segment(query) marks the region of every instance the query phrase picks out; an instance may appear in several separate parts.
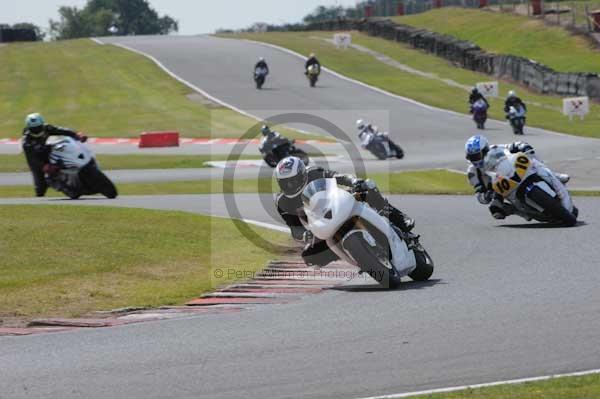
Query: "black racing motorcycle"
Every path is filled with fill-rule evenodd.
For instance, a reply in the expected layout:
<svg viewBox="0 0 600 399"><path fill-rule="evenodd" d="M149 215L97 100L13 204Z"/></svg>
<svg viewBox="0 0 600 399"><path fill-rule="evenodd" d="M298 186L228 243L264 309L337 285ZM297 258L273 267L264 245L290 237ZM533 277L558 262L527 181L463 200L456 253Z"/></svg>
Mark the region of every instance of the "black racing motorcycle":
<svg viewBox="0 0 600 399"><path fill-rule="evenodd" d="M303 161L305 165L309 165L309 158L306 152L300 149L295 146L295 141L284 137L278 134L263 137L259 146L259 150L263 156L264 161L270 166L274 168L281 160L289 156L294 156L299 158Z"/></svg>

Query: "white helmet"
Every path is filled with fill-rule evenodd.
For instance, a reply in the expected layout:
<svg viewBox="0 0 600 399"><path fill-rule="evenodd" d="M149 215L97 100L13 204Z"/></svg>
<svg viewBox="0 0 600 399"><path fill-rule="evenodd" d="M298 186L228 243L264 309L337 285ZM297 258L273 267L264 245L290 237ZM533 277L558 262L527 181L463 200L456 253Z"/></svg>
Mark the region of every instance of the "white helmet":
<svg viewBox="0 0 600 399"><path fill-rule="evenodd" d="M291 156L283 159L276 165L276 177L279 185L284 195L290 198L298 196L303 190L308 181L308 173L305 165L301 159Z"/></svg>
<svg viewBox="0 0 600 399"><path fill-rule="evenodd" d="M265 60L265 58L263 57L259 57L259 62L264 62Z"/></svg>
<svg viewBox="0 0 600 399"><path fill-rule="evenodd" d="M511 98L516 97L516 92L512 90L511 89L508 93L508 98Z"/></svg>
<svg viewBox="0 0 600 399"><path fill-rule="evenodd" d="M30 135L34 137L41 137L44 133L44 124L45 122L43 116L38 113L33 113L28 115L25 119L25 123Z"/></svg>
<svg viewBox="0 0 600 399"><path fill-rule="evenodd" d="M356 122L356 126L358 130L362 130L366 125L365 121L362 119L358 119Z"/></svg>
<svg viewBox="0 0 600 399"><path fill-rule="evenodd" d="M469 138L465 144L466 159L470 162L476 167L479 168L483 167L485 157L489 151L489 143L486 137L480 135L476 135Z"/></svg>

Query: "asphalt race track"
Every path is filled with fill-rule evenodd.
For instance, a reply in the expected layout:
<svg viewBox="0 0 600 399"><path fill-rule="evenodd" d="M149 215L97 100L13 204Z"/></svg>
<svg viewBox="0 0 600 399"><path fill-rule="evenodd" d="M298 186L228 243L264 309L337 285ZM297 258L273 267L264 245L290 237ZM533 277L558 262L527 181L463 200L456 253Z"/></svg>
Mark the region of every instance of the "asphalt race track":
<svg viewBox="0 0 600 399"><path fill-rule="evenodd" d="M398 291L379 290L368 281L352 281L349 288L306 297L299 302L283 305L271 305L236 314L211 315L122 327L34 336L0 338L0 397L15 398L58 397L205 398L290 398L349 398L598 368L600 356L600 283L597 238L600 233L599 199L577 198L584 223L574 228L548 228L513 217L502 223L492 221L484 207L475 206L471 197L431 196L393 196L391 201L418 219L417 229L437 265L433 281L423 284L407 283ZM137 206L156 209L176 209L227 216L222 195L199 196L125 197L113 201L97 199L77 201L55 200L1 200L2 204L11 203ZM238 195L237 202L245 205L242 217L279 224L263 210L256 195Z"/></svg>
<svg viewBox="0 0 600 399"><path fill-rule="evenodd" d="M438 167L465 168L464 142L477 131L470 117L427 108L374 91L324 72L316 89L309 88L303 73L303 60L282 51L251 42L202 36L180 37L140 37L102 38L104 42L120 43L154 57L175 74L224 102L263 118L290 112L303 112L325 118L343 130L350 139L356 140L355 120L361 116L390 132L391 137L406 150L405 160L392 164L391 169ZM539 153L552 169L573 175L573 188L599 187L600 171L597 167L600 156L600 140L590 139L551 133L538 129L526 128L525 139L537 148ZM255 90L252 80L252 68L259 56L265 57L269 63L271 71L263 91ZM512 142L515 138L506 123L490 121L484 134L494 143ZM309 130L311 126L301 124L297 127Z"/></svg>
<svg viewBox="0 0 600 399"><path fill-rule="evenodd" d="M498 223L471 197L437 196L390 196L393 203L417 219L417 230L436 264L436 271L430 283L406 283L398 290L382 290L367 280L348 281L348 287L309 296L291 304L266 306L235 314L206 315L120 327L21 337L0 337L0 398L111 398L354 398L600 368L600 285L598 237L600 233L600 198L575 198L582 222L574 228L552 228L513 217ZM413 105L325 74L318 89L310 90L303 78L301 61L288 54L259 45L206 37L112 38L154 55L173 71L218 98L265 117L286 110L335 110L322 113L351 133L356 113L339 110L390 111L393 137L408 151L407 159L433 166L464 167L463 143L474 131L472 122L466 118ZM529 129L526 137L555 169L570 172L578 187L596 187L600 178L596 157L600 157L600 141L566 136ZM0 204L22 203L141 207L156 209L172 209L229 217L222 194L186 196L121 197L115 200L12 199L0 200ZM243 218L281 225L263 206L257 194L235 195ZM255 91L249 72L256 57L265 56L274 70L267 84L273 90ZM514 139L506 125L492 122L487 133L495 143Z"/></svg>

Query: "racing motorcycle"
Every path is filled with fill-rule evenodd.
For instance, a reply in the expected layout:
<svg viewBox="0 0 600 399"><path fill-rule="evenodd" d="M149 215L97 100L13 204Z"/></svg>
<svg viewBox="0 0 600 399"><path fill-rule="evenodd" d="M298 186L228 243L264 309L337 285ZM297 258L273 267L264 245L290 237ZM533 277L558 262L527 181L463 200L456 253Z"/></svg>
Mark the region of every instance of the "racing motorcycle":
<svg viewBox="0 0 600 399"><path fill-rule="evenodd" d="M487 114L488 106L483 99L478 99L471 107L471 112L473 115L473 119L476 124L477 129L485 129L485 123L487 120L488 115Z"/></svg>
<svg viewBox="0 0 600 399"><path fill-rule="evenodd" d="M76 199L83 195L91 195L99 193L110 199L116 198L118 194L115 186L112 182L99 168L91 151L82 143L69 137L63 137L54 141L49 141L50 152L49 156L50 164L56 172L45 175L49 186L64 194L72 199Z"/></svg>
<svg viewBox="0 0 600 399"><path fill-rule="evenodd" d="M573 206L570 198L568 199L571 209L567 209L552 186L542 177L543 171L538 170L539 162L535 160L528 154L521 152L513 154L502 151L495 153L489 153L490 160L486 161L487 165L486 173L491 179L492 189L515 208L517 214L529 220L534 219L541 222L560 223L570 227L577 223L578 209Z"/></svg>
<svg viewBox="0 0 600 399"><path fill-rule="evenodd" d="M305 165L309 165L309 158L306 152L300 149L295 146L295 141L284 137L278 134L273 137L267 136L263 137L259 146L259 150L262 155L264 160L269 166L274 168L283 159L289 156L294 156L299 158L303 161Z"/></svg>
<svg viewBox="0 0 600 399"><path fill-rule="evenodd" d="M254 80L256 84L256 88L260 90L264 84L266 80L267 73L267 69L263 67L257 67L254 73Z"/></svg>
<svg viewBox="0 0 600 399"><path fill-rule="evenodd" d="M359 134L359 138L361 139L361 145L379 159L384 160L390 158L402 159L404 156L404 152L401 147L396 144L389 138L388 133L381 133L374 131L364 131Z"/></svg>
<svg viewBox="0 0 600 399"><path fill-rule="evenodd" d="M403 232L391 224L388 219L380 215L361 199L362 193L352 193L339 187L334 178L313 180L303 191L302 198L305 215L301 220L305 226L317 238L326 241L329 248L343 260L360 268L362 273L367 273L382 285L393 288L399 285L402 277L407 276L416 281L427 281L431 276L434 269L433 261L414 234Z"/></svg>
<svg viewBox="0 0 600 399"><path fill-rule="evenodd" d="M318 78L320 74L320 69L319 65L315 64L311 65L307 68L307 77L309 81L310 87L315 87L316 84L318 80Z"/></svg>
<svg viewBox="0 0 600 399"><path fill-rule="evenodd" d="M508 113L507 117L509 121L515 135L523 135L524 133L523 131L525 123L525 118L526 110L521 106L511 106Z"/></svg>

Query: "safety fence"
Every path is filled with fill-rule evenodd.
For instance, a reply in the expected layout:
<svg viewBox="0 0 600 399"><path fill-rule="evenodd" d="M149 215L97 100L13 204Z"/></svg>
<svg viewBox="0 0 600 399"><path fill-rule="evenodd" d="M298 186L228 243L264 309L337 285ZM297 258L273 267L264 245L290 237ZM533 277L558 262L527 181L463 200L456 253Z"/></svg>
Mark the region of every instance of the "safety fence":
<svg viewBox="0 0 600 399"><path fill-rule="evenodd" d="M460 67L516 82L542 93L573 96L588 96L592 98L600 98L600 79L596 73L566 73L558 72L544 65L523 57L511 55L495 54L487 52L471 42L419 28L395 23L387 19L363 19L357 20L340 19L316 23L305 26L307 30L335 31L346 30L357 30L373 36L408 44L413 47L446 59Z"/></svg>

